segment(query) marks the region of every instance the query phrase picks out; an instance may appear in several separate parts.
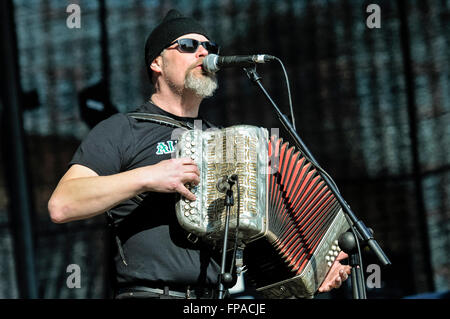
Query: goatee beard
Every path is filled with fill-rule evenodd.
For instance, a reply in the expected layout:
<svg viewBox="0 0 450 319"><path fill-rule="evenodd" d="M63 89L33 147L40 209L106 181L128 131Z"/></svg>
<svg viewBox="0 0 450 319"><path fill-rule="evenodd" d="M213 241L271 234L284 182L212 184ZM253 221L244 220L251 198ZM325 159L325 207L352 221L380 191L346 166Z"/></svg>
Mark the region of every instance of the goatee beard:
<svg viewBox="0 0 450 319"><path fill-rule="evenodd" d="M211 97L214 93L218 86L217 81L215 74L203 73L203 76L196 76L193 68L187 72L185 79L185 88L193 91L198 97L204 98Z"/></svg>

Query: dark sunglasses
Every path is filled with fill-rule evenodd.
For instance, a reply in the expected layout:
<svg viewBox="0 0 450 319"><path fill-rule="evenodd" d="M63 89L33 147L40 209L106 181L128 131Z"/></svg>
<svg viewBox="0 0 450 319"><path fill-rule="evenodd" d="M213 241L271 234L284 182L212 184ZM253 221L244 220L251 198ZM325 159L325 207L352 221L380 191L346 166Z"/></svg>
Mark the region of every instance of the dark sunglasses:
<svg viewBox="0 0 450 319"><path fill-rule="evenodd" d="M177 47L183 52L190 53L195 53L200 45L201 45L210 53L215 54L219 54L220 48L216 43L208 41L200 41L193 39L185 38L174 41L165 47L167 48L171 46L176 43L180 46Z"/></svg>

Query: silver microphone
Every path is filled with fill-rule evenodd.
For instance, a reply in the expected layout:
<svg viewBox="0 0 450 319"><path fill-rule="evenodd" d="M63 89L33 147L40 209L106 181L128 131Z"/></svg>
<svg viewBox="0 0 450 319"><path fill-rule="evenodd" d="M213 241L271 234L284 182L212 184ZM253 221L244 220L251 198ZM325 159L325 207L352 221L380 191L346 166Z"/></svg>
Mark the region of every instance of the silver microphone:
<svg viewBox="0 0 450 319"><path fill-rule="evenodd" d="M247 55L225 56L219 56L215 54L209 54L203 59L202 65L204 70L210 73L215 73L222 68L229 67L248 67L258 63L265 63L275 59L275 57L270 55L263 54L257 55Z"/></svg>

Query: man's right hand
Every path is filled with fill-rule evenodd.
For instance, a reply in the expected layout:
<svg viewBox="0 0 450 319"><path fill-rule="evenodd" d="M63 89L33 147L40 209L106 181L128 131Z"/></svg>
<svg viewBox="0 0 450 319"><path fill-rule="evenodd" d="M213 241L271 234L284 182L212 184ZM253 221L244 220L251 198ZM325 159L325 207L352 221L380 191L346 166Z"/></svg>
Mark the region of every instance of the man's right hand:
<svg viewBox="0 0 450 319"><path fill-rule="evenodd" d="M187 184L198 185L200 181L200 172L195 162L189 158L178 158L174 159L164 160L154 165L141 168L145 173L147 177L146 182L146 191L162 192L169 193L176 192L188 199L192 201L196 199L195 195L188 190L185 185Z"/></svg>

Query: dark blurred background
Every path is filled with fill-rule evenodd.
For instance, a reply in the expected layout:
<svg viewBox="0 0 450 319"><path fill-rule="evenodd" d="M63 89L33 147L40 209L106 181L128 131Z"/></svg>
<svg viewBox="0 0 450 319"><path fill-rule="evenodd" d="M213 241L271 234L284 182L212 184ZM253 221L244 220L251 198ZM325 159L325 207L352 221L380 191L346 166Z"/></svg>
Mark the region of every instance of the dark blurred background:
<svg viewBox="0 0 450 319"><path fill-rule="evenodd" d="M374 229L375 237L393 263L390 268L381 268L381 287L367 290L369 298L404 298L429 293L438 299L450 289L450 47L450 0L392 1L321 0L311 1L284 0L138 1L101 0L95 1L8 0L1 3L1 111L0 230L0 298L108 298L108 236L104 217L57 225L49 221L47 201L80 142L95 123L115 112L131 111L149 97L151 90L144 68L144 45L147 35L172 7L203 22L222 49L221 55L268 53L279 57L285 65L290 80L297 131L323 168L333 177L345 199L366 225ZM282 127L267 100L240 69L226 69L218 73L220 87L215 97L204 101L201 112L215 123L226 126L243 123L273 128ZM287 116L289 111L286 87L280 64L273 63L257 66L263 84ZM365 10L371 4L377 4L381 10L381 28L369 28L365 22L371 13ZM71 274L66 267L72 264L80 265L81 273L81 288L68 288L66 281ZM80 28L69 28L67 22L72 12L66 10L70 4L77 4L81 10ZM347 286L324 297L330 298L347 298L352 296L347 282ZM364 251L364 267L378 262L370 251ZM288 138L287 133L281 129L280 136Z"/></svg>

